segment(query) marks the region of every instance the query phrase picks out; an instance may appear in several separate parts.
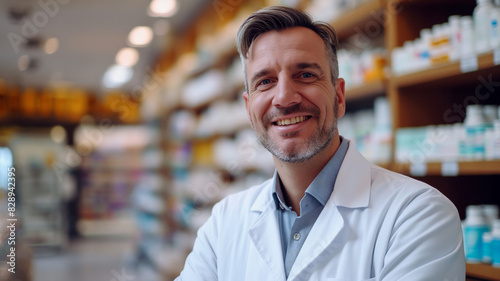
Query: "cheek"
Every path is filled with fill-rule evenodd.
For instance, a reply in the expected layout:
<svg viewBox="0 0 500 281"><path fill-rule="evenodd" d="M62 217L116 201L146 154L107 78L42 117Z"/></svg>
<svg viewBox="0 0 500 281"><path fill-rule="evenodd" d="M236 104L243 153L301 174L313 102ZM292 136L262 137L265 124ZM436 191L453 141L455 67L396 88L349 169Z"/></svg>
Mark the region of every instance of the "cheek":
<svg viewBox="0 0 500 281"><path fill-rule="evenodd" d="M260 120L265 114L267 109L270 102L259 96L260 97L254 97L250 104L250 115L254 118Z"/></svg>

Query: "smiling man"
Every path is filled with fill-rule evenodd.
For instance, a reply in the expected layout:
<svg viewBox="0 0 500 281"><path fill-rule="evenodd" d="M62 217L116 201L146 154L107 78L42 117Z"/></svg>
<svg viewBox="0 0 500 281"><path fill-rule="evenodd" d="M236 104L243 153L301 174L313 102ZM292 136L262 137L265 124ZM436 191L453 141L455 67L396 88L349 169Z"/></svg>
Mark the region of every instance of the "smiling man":
<svg viewBox="0 0 500 281"><path fill-rule="evenodd" d="M193 249L178 280L350 280L465 280L465 265L459 216L453 204L433 187L401 175L383 169L368 162L349 141L340 136L336 121L345 114L344 80L338 77L337 44L336 34L329 25L313 22L304 12L284 7L269 7L254 13L243 24L238 32L237 45L244 67L246 90L243 94L249 119L260 141L273 154L276 170L273 178L244 192L229 196L214 206L212 216L200 230Z"/></svg>

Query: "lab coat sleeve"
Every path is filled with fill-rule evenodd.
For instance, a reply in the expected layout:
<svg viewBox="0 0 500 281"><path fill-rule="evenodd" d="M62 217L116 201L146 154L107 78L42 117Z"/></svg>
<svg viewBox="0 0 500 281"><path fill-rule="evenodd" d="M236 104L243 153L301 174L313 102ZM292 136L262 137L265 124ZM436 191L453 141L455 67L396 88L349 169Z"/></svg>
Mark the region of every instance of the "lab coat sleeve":
<svg viewBox="0 0 500 281"><path fill-rule="evenodd" d="M197 237L194 244L192 252L188 256L185 263L184 268L179 277L176 278L175 281L191 281L195 280L200 281L218 281L217 270L217 251L216 251L218 240L218 215L219 211L218 204L216 204L213 209L211 217L207 221L197 232Z"/></svg>
<svg viewBox="0 0 500 281"><path fill-rule="evenodd" d="M408 281L422 281L426 280L441 281L465 281L465 260L463 247L461 223L455 206L435 189L427 189L426 191L408 201L400 211L394 226L386 255L384 259L384 264L380 280L389 281L401 280Z"/></svg>

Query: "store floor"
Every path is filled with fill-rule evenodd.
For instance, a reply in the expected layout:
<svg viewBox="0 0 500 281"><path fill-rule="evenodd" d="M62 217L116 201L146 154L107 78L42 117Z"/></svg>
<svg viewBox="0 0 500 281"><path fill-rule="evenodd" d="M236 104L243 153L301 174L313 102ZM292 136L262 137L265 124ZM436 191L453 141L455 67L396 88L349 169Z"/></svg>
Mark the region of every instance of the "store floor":
<svg viewBox="0 0 500 281"><path fill-rule="evenodd" d="M34 281L102 281L139 281L125 266L127 257L132 253L133 242L129 239L123 238L100 238L98 239L83 239L72 242L65 250L57 253L48 253L38 252L35 257L33 266L34 272Z"/></svg>

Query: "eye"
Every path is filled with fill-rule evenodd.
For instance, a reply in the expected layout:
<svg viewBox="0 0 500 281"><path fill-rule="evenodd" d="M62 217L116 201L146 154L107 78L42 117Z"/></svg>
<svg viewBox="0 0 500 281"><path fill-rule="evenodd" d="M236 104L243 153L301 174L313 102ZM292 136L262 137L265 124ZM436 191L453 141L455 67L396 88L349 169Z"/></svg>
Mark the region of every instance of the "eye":
<svg viewBox="0 0 500 281"><path fill-rule="evenodd" d="M259 86L262 85L266 85L271 83L271 80L269 79L265 79L263 80L258 84Z"/></svg>
<svg viewBox="0 0 500 281"><path fill-rule="evenodd" d="M260 91L265 91L271 88L273 84L273 80L268 78L266 78L257 83L256 87L255 85L255 90Z"/></svg>
<svg viewBox="0 0 500 281"><path fill-rule="evenodd" d="M299 74L297 79L302 82L307 82L305 83L314 82L316 79L317 81L318 76L312 73L308 72L303 72Z"/></svg>

